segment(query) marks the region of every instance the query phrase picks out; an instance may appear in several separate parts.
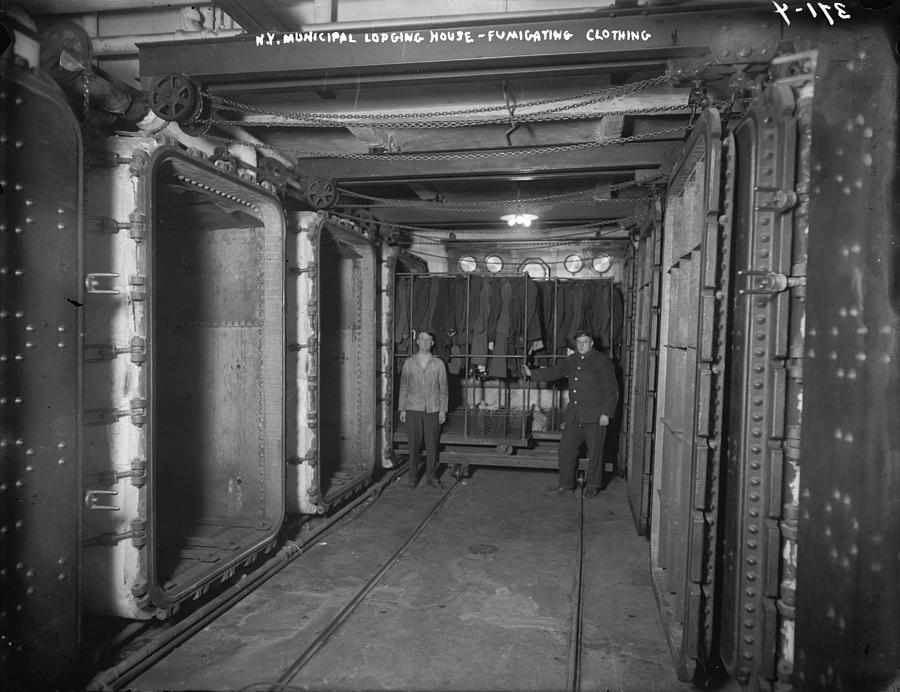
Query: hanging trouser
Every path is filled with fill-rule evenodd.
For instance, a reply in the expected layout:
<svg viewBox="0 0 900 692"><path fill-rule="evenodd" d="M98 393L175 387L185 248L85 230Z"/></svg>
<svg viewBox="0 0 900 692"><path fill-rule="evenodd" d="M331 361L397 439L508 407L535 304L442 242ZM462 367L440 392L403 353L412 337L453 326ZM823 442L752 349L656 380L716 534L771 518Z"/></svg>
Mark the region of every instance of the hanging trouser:
<svg viewBox="0 0 900 692"><path fill-rule="evenodd" d="M582 441L587 443L589 461L585 481L585 487L598 489L602 486L603 464L603 449L605 441L607 426L602 426L598 423L580 424L571 416L567 415L565 427L560 443L558 455L559 473L558 486L567 489L575 489L575 476L578 463L578 454Z"/></svg>
<svg viewBox="0 0 900 692"><path fill-rule="evenodd" d="M436 474L440 431L439 416L437 412L427 413L423 411L406 410L406 426L409 448L409 485L415 486L418 476L418 460L423 438L426 452L426 480L436 480Z"/></svg>

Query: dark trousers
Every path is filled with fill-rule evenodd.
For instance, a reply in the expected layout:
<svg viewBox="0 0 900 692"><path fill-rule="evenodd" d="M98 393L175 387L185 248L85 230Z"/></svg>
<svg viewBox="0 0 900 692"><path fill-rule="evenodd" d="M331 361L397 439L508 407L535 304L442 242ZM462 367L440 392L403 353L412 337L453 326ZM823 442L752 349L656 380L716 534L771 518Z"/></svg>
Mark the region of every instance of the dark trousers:
<svg viewBox="0 0 900 692"><path fill-rule="evenodd" d="M418 475L418 459L423 439L426 452L426 479L432 480L436 479L436 472L440 431L439 416L438 412L428 413L422 411L406 410L406 426L409 448L409 481L411 485L416 483Z"/></svg>
<svg viewBox="0 0 900 692"><path fill-rule="evenodd" d="M603 464L603 451L607 426L602 426L597 423L593 423L581 425L574 420L566 422L560 443L558 455L559 479L558 486L564 488L572 490L575 486L575 475L578 463L578 452L583 441L587 443L589 461L587 470L585 486L589 488L600 488L602 484Z"/></svg>

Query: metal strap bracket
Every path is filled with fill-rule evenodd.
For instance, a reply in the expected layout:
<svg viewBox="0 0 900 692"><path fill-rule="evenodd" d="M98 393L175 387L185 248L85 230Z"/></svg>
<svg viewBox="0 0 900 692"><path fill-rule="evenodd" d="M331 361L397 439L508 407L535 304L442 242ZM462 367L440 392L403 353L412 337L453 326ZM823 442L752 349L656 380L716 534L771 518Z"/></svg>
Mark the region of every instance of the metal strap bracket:
<svg viewBox="0 0 900 692"><path fill-rule="evenodd" d="M117 511L121 509L119 506L111 505L103 503L103 496L119 495L117 490L107 490L93 489L85 492L84 503L87 508L93 510L98 510Z"/></svg>

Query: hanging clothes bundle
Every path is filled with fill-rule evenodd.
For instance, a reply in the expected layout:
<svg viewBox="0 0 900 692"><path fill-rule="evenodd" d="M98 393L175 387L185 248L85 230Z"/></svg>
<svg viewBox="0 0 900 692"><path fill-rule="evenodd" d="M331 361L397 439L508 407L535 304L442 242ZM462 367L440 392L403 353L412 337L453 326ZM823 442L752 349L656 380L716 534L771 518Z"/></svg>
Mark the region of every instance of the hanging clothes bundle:
<svg viewBox="0 0 900 692"><path fill-rule="evenodd" d="M623 302L621 292L610 279L553 279L536 281L525 275L472 274L462 276L428 274L398 275L396 284L394 338L395 353L407 355L415 351L414 335L420 331L433 331L435 338L434 353L446 361L451 375L474 372L493 378L517 378L523 358L532 353L562 355L574 348L573 335L582 330L592 333L597 348L617 357L623 328Z"/></svg>

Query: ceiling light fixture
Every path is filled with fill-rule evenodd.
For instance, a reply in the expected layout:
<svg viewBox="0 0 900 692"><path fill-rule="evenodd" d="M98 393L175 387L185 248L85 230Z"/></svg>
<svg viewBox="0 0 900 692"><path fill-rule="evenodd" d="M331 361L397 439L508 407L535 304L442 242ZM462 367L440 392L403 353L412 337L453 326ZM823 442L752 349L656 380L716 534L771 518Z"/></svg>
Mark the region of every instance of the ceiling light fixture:
<svg viewBox="0 0 900 692"><path fill-rule="evenodd" d="M506 221L510 227L518 225L528 227L532 224L532 222L538 219L538 215L527 213L517 213L513 214L508 214L501 216L501 220Z"/></svg>

